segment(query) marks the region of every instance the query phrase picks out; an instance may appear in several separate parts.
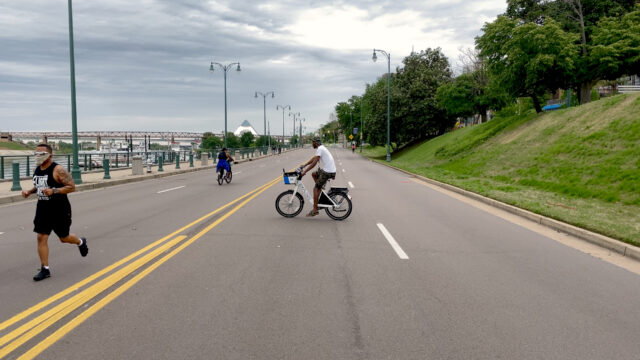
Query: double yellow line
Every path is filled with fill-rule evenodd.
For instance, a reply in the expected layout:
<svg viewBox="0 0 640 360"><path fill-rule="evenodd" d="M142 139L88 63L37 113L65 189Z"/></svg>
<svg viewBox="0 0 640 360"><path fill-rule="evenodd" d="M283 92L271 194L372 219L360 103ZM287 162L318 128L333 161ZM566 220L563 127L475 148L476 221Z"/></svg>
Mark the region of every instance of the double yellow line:
<svg viewBox="0 0 640 360"><path fill-rule="evenodd" d="M282 179L278 177L181 228L64 290L5 321L0 324L0 331L5 329L69 294L90 283L96 279L143 254L146 254L117 271L22 325L0 338L0 360L90 300L97 296L140 268L149 263L170 249L179 244L176 248L147 267L125 283L109 293L93 305L59 328L46 338L22 355L18 359L32 359L131 287L158 267L211 230L260 194ZM188 236L178 234L211 217L239 202L235 207L189 239L183 242Z"/></svg>

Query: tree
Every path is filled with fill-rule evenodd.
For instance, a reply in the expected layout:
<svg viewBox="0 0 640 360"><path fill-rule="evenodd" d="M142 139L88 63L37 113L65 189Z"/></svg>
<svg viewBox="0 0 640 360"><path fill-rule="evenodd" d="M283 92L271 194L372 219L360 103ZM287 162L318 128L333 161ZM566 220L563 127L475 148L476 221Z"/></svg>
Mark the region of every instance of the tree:
<svg viewBox="0 0 640 360"><path fill-rule="evenodd" d="M549 8L549 2L540 0L507 0L507 9L505 13L506 16L512 19L518 19L527 22L531 22L539 24L543 23Z"/></svg>
<svg viewBox="0 0 640 360"><path fill-rule="evenodd" d="M523 23L500 16L497 20L483 27L483 35L476 38L476 43L480 51L480 55L486 58L491 73L495 78L498 84L512 97L531 97L536 111L541 112L541 99L546 91L566 88L571 84L574 67L574 60L577 56L576 35L564 32L555 21L549 19L545 20L543 25L531 23Z"/></svg>
<svg viewBox="0 0 640 360"><path fill-rule="evenodd" d="M624 75L640 74L640 5L638 5L635 11L629 13L620 18L611 17L603 19L599 24L593 35L593 40L594 46L592 51L599 68L598 72L601 73L606 80L614 80Z"/></svg>
<svg viewBox="0 0 640 360"><path fill-rule="evenodd" d="M298 139L299 139L298 135L293 135L290 139L289 143L291 144L289 145L298 145Z"/></svg>
<svg viewBox="0 0 640 360"><path fill-rule="evenodd" d="M247 131L243 133L242 134L240 138L240 143L242 147L249 147L253 144L254 140L254 136L251 132Z"/></svg>
<svg viewBox="0 0 640 360"><path fill-rule="evenodd" d="M477 49L466 49L461 51L460 61L463 73L455 79L452 83L441 86L438 90L436 96L439 106L446 110L447 114L455 118L460 117L468 117L478 113L481 117L481 123L487 122L487 110L497 110L504 106L508 101L509 97L490 75L486 60L481 57Z"/></svg>
<svg viewBox="0 0 640 360"><path fill-rule="evenodd" d="M357 127L360 122L360 115L361 109L360 109L362 98L354 95L346 102L341 102L337 104L335 108L335 112L337 116L338 122L342 131L347 137L353 133L353 128Z"/></svg>
<svg viewBox="0 0 640 360"><path fill-rule="evenodd" d="M386 144L387 132L387 81L385 77L381 77L373 84L367 84L365 93L363 96L363 101L367 106L367 113L365 117L365 140L373 146L377 146ZM391 94L396 94L395 87L394 74L392 74L391 88L392 88ZM394 135L392 131L391 135Z"/></svg>
<svg viewBox="0 0 640 360"><path fill-rule="evenodd" d="M205 132L203 135L201 144L201 148L207 150L221 148L223 145L223 140L221 139L217 136L210 132Z"/></svg>
<svg viewBox="0 0 640 360"><path fill-rule="evenodd" d="M473 115L475 111L473 104L474 102L472 77L468 74L462 74L452 82L441 86L437 89L436 98L440 107L443 108L450 117L455 118L461 117L466 118Z"/></svg>
<svg viewBox="0 0 640 360"><path fill-rule="evenodd" d="M578 92L581 105L591 101L591 89L600 79L611 79L615 74L610 72L611 68L601 66L602 53L594 53L594 33L598 31L600 21L606 17L613 17L620 18L625 14L634 10L635 0L508 0L508 7L505 15L512 19L525 22L543 23L544 19L552 19L559 23L563 30L576 35L574 43L579 45L580 49L575 59L573 86Z"/></svg>
<svg viewBox="0 0 640 360"><path fill-rule="evenodd" d="M277 143L275 139L272 136L271 139L270 143L269 141L269 136L260 135L255 141L255 145L259 147L266 146L270 145L268 144L272 144L272 145Z"/></svg>
<svg viewBox="0 0 640 360"><path fill-rule="evenodd" d="M227 132L226 136L227 140L227 147L230 148L239 148L241 147L241 143L240 138L233 133L231 132Z"/></svg>
<svg viewBox="0 0 640 360"><path fill-rule="evenodd" d="M429 136L441 134L456 121L449 118L438 104L436 98L437 88L452 81L452 72L448 60L439 47L435 49L429 48L418 53L413 53L403 59L403 67L398 70L396 89L400 92L394 98L394 114L392 124L394 136L397 142L404 144L423 139Z"/></svg>
<svg viewBox="0 0 640 360"><path fill-rule="evenodd" d="M339 125L336 119L325 124L321 125L320 130L321 135L322 133L322 141L327 143L336 141L336 136L339 130Z"/></svg>

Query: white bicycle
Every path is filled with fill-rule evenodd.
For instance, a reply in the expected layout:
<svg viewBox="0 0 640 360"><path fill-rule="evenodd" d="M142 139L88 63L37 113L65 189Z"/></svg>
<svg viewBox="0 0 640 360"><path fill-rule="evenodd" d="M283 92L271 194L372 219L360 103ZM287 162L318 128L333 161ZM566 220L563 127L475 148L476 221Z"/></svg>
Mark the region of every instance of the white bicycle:
<svg viewBox="0 0 640 360"><path fill-rule="evenodd" d="M298 168L295 172L284 172L284 183L287 185L294 185L295 189L285 191L278 196L275 202L276 209L280 215L290 218L298 215L302 210L304 206L304 199L302 195L303 193L308 200L312 205L314 200L312 195L306 189L302 181L302 168ZM318 208L324 208L328 216L335 220L344 220L351 214L352 208L352 204L351 197L348 193L348 188L344 187L331 187L328 193L322 188L318 203Z"/></svg>

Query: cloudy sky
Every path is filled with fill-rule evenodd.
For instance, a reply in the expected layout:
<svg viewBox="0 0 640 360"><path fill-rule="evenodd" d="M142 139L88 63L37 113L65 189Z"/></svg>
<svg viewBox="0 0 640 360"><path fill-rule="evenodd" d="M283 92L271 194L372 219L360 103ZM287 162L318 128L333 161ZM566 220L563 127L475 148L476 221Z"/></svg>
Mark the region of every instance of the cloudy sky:
<svg viewBox="0 0 640 360"><path fill-rule="evenodd" d="M208 72L211 60L225 64L240 61L242 72L229 71L227 79L228 109L228 128L231 132L245 119L250 121L260 134L263 130L263 97L254 98L254 92L275 91L275 98L267 98L266 114L273 134L282 134L282 111L276 111L276 105L289 105L305 119L304 127L312 131L327 122L336 103L363 93L365 84L373 82L386 71L386 61L371 62L373 47L391 52L393 70L412 50L440 47L455 66L461 48L471 47L483 24L496 18L506 7L505 0L354 0L350 1L292 0L265 1L187 0L77 0L73 3L78 130L220 131L224 129L224 84L222 71ZM0 131L70 131L71 123L68 20L67 0L0 0ZM291 133L293 124L288 110L285 114L285 133Z"/></svg>

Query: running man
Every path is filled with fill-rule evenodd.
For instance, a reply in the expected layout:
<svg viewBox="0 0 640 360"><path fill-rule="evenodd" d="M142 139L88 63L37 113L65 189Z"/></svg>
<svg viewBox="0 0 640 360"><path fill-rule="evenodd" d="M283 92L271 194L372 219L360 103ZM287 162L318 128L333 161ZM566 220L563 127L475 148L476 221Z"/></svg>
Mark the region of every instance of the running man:
<svg viewBox="0 0 640 360"><path fill-rule="evenodd" d="M52 147L47 144L40 144L36 147L35 160L37 167L34 172L33 178L34 186L31 190L22 190L22 196L26 198L32 194L37 193L38 198L34 223L34 231L37 235L38 253L41 263L40 271L33 277L33 281L39 281L50 277L48 258L49 253L48 240L51 231L55 232L62 243L77 244L82 257L87 256L88 250L86 238L79 238L74 234L70 234L71 218L71 208L67 194L75 191L75 185L70 175L64 167L52 161Z"/></svg>
<svg viewBox="0 0 640 360"><path fill-rule="evenodd" d="M313 209L305 216L312 217L319 214L318 207L318 203L320 194L325 185L330 178L335 179L336 172L336 168L334 160L330 152L325 146L321 144L321 140L318 138L314 138L312 143L313 147L316 151L315 155L309 161L302 165L303 171L300 176L303 176L320 162L319 169L311 174L315 182L314 191L314 200ZM307 165L309 165L307 169L304 169Z"/></svg>

